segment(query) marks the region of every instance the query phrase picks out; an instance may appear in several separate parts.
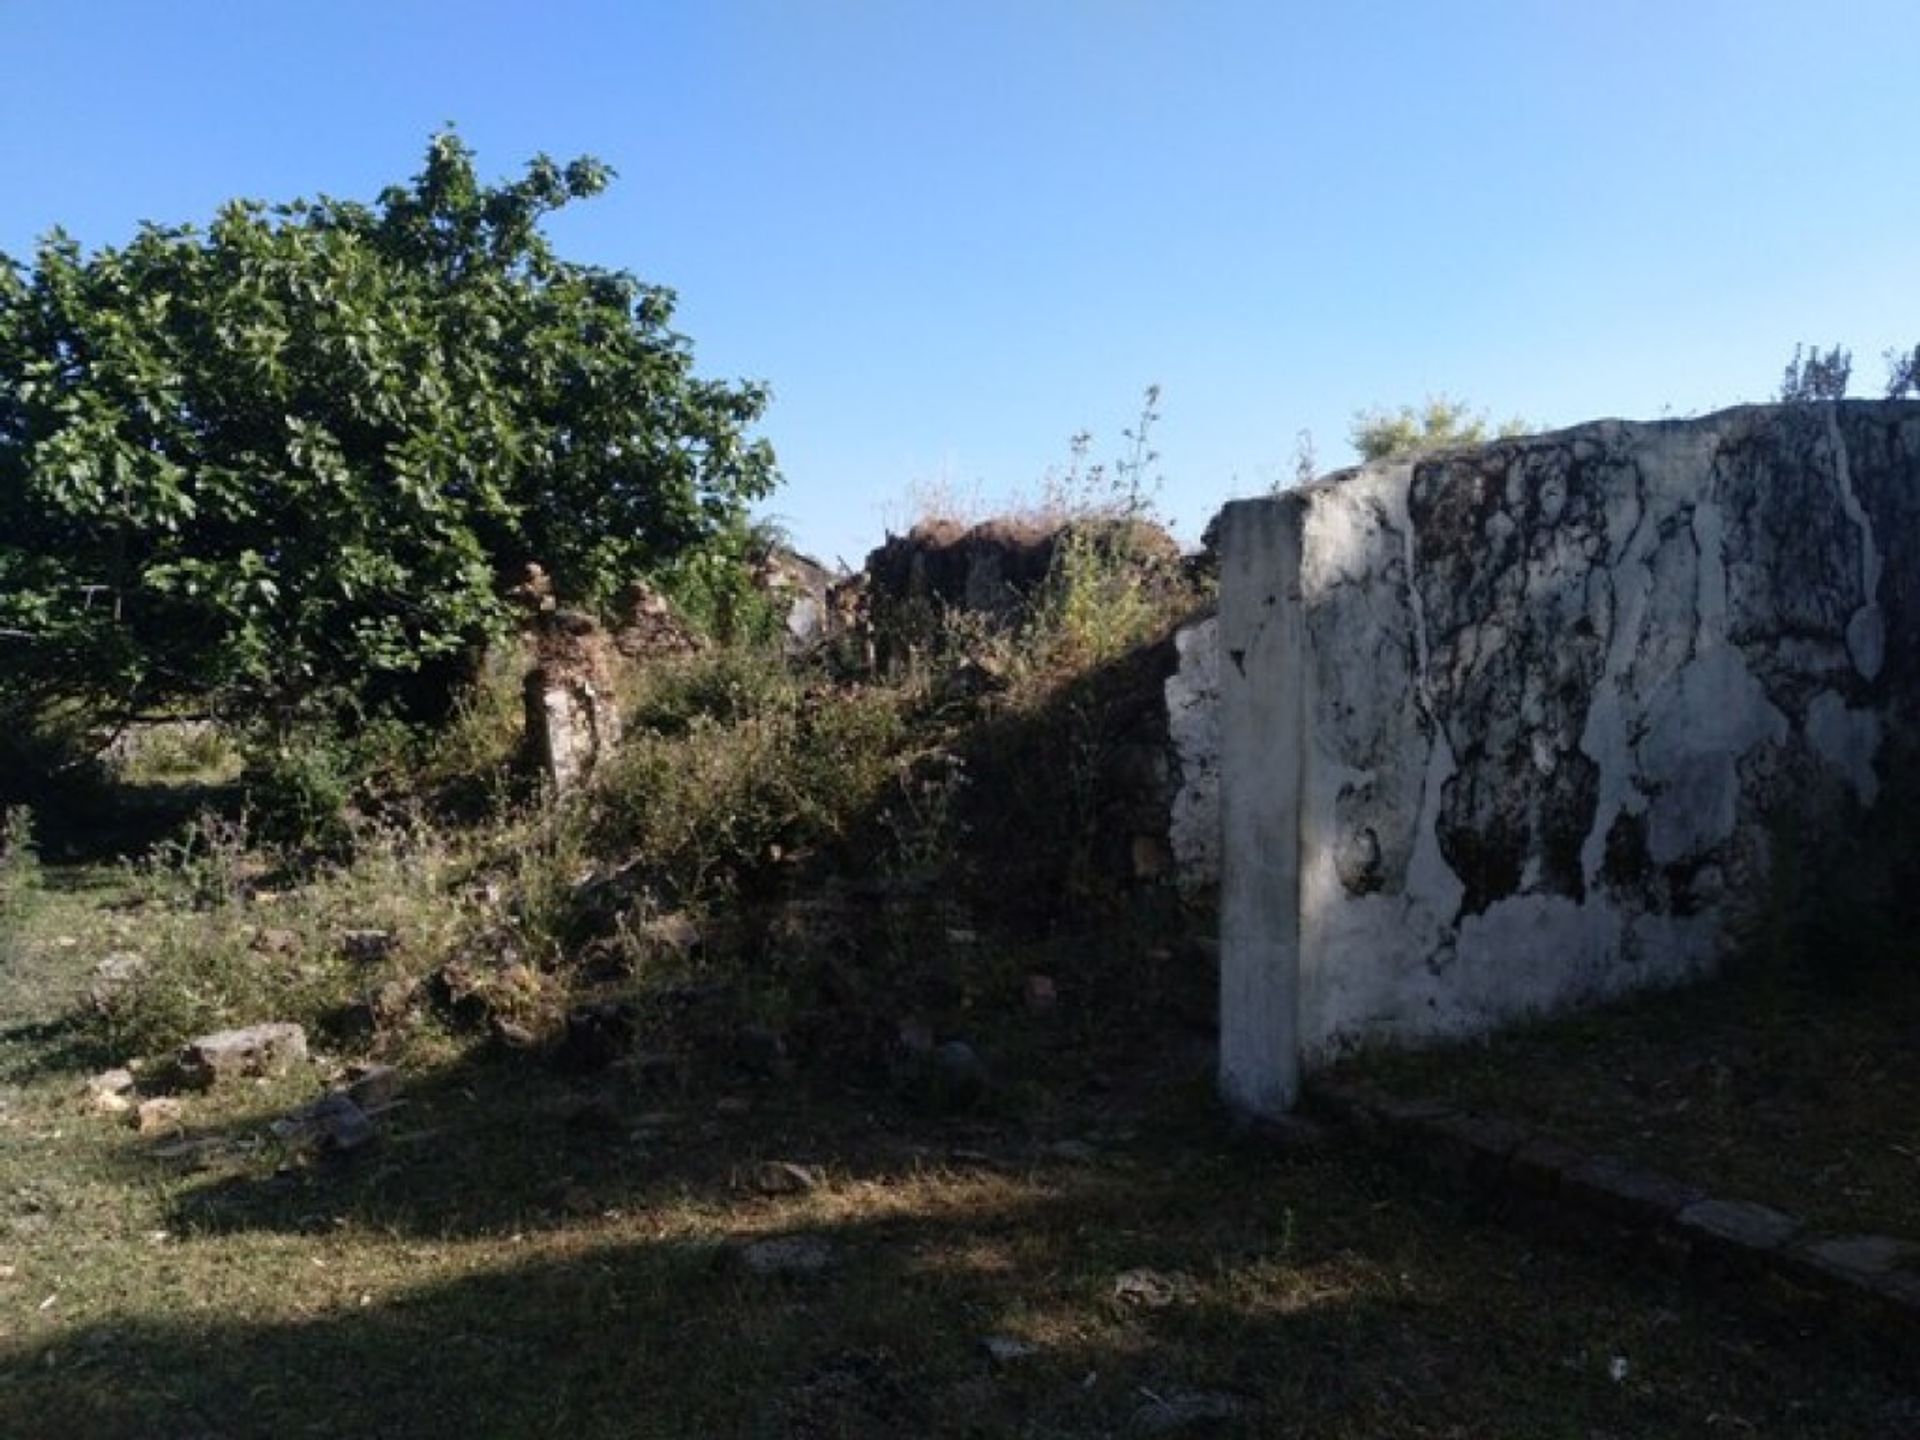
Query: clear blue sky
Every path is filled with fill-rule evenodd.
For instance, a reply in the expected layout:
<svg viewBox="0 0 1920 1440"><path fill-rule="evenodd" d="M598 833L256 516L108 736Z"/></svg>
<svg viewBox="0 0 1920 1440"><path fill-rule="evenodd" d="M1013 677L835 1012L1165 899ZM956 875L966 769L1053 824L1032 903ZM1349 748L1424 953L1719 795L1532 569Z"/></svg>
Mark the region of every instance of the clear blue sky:
<svg viewBox="0 0 1920 1440"><path fill-rule="evenodd" d="M0 0L0 249L20 257L56 222L90 246L123 242L141 219L203 222L224 197L366 196L417 171L430 132L453 120L491 175L514 174L533 153L598 155L621 173L611 192L554 220L562 251L675 287L704 372L769 380L776 397L765 424L788 479L771 507L813 551L856 561L924 485L1029 494L1082 427L1111 453L1148 382L1163 384L1163 503L1190 539L1222 500L1287 476L1298 430L1312 430L1324 469L1345 461L1351 412L1441 391L1544 425L1694 412L1769 395L1796 340L1852 345L1858 394L1878 389L1883 348L1920 342L1919 4L1735 0L1489 0L1485 3L1241 0L741 0L581 4L368 0L246 5L184 0Z"/></svg>

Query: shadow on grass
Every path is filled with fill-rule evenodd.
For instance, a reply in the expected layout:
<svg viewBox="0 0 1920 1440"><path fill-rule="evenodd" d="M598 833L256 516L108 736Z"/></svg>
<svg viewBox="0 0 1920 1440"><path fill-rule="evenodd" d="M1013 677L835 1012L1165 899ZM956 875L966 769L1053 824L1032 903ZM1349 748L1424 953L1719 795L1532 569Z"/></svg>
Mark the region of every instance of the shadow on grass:
<svg viewBox="0 0 1920 1440"><path fill-rule="evenodd" d="M0 1081L19 1084L42 1077L77 1075L98 1070L112 1063L112 1053L97 1029L82 1012L70 1012L48 1020L27 1020L0 1027Z"/></svg>
<svg viewBox="0 0 1920 1440"><path fill-rule="evenodd" d="M28 797L36 820L36 837L42 857L52 864L79 873L87 867L137 858L173 835L203 811L230 817L241 812L245 791L238 783L170 782L158 781L138 783L91 778Z"/></svg>
<svg viewBox="0 0 1920 1440"><path fill-rule="evenodd" d="M312 1250L252 1257L258 1273L243 1302L84 1325L0 1360L0 1431L14 1437L331 1435L462 1436L1084 1436L1153 1432L1157 1400L1219 1411L1181 1434L1650 1436L1713 1430L1823 1436L1892 1433L1920 1418L1920 1401L1853 1336L1810 1341L1726 1314L1659 1275L1625 1276L1585 1257L1533 1252L1400 1189L1394 1180L1344 1157L1290 1162L1167 1139L1121 1163L933 1176L846 1163L823 1193L782 1201L745 1198L699 1170L664 1172L619 1193L625 1219L584 1222L528 1251L383 1235L362 1215ZM833 1263L813 1274L761 1275L741 1261L742 1240L798 1231L828 1243ZM1170 1282L1166 1305L1117 1299L1116 1277L1144 1265ZM362 1302L342 1247L385 1273L379 1303ZM1032 1353L997 1364L981 1346L991 1334L1023 1339ZM505 1189L514 1177L484 1170L467 1176L470 1189ZM433 1279L408 1285L392 1278L431 1264ZM171 1264L220 1238L188 1237Z"/></svg>
<svg viewBox="0 0 1920 1440"><path fill-rule="evenodd" d="M702 1072L620 1064L592 1074L573 1074L523 1053L481 1047L425 1074L404 1074L400 1103L380 1116L378 1143L349 1154L309 1158L287 1153L269 1139L269 1125L286 1108L250 1109L189 1132L190 1145L126 1138L115 1161L129 1184L154 1176L157 1150L192 1168L174 1190L169 1226L196 1234L297 1233L346 1224L414 1238L483 1237L564 1227L603 1209L690 1201L723 1205L740 1196L760 1163L776 1160L894 1180L958 1150L975 1162L1019 1169L1045 1153L1035 1133L1053 1138L1135 1126L1172 1108L1184 1121L1210 1116L1210 1053L1160 1062L1131 1088L1051 1097L1047 1107L1023 1107L1016 1096L996 1091L963 1108L885 1087L857 1088L818 1074L771 1080L718 1064Z"/></svg>

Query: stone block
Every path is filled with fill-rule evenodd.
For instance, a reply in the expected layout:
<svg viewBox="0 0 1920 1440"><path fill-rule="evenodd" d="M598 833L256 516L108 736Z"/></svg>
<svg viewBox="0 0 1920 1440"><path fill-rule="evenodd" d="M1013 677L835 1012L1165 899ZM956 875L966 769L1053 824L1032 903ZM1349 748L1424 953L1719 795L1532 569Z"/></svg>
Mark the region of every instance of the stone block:
<svg viewBox="0 0 1920 1440"><path fill-rule="evenodd" d="M342 954L350 961L364 965L373 965L390 957L398 947L398 937L392 930L373 928L356 928L342 931L339 938Z"/></svg>
<svg viewBox="0 0 1920 1440"><path fill-rule="evenodd" d="M1751 1260L1776 1253L1802 1229L1801 1223L1791 1215L1754 1202L1708 1198L1687 1206L1676 1215L1673 1223L1697 1254L1736 1261Z"/></svg>
<svg viewBox="0 0 1920 1440"><path fill-rule="evenodd" d="M1851 1274L1878 1275L1911 1266L1920 1259L1920 1245L1891 1237L1870 1234L1814 1237L1801 1242L1793 1248L1815 1263Z"/></svg>
<svg viewBox="0 0 1920 1440"><path fill-rule="evenodd" d="M376 1139L375 1128L366 1114L347 1094L332 1093L273 1122L270 1128L279 1139L293 1149L312 1149L345 1152L358 1149Z"/></svg>
<svg viewBox="0 0 1920 1440"><path fill-rule="evenodd" d="M305 1032L301 1026L286 1022L273 1022L203 1035L188 1044L180 1055L181 1068L189 1079L206 1087L233 1078L283 1073L294 1064L306 1061L308 1053Z"/></svg>
<svg viewBox="0 0 1920 1440"><path fill-rule="evenodd" d="M1908 1269L1920 1261L1920 1245L1888 1236L1865 1234L1818 1234L1800 1237L1782 1251L1780 1259L1791 1274L1827 1285L1879 1293L1878 1283L1905 1273L1913 1276L1920 1290L1920 1275Z"/></svg>
<svg viewBox="0 0 1920 1440"><path fill-rule="evenodd" d="M1466 1111L1436 1116L1421 1126L1423 1142L1429 1162L1445 1176L1490 1186L1496 1184L1509 1157L1530 1138L1530 1132L1519 1124L1494 1116Z"/></svg>
<svg viewBox="0 0 1920 1440"><path fill-rule="evenodd" d="M105 956L96 963L89 978L87 990L88 1002L98 1013L107 1014L118 1008L126 995L148 973L150 966L145 957L133 952L116 952Z"/></svg>
<svg viewBox="0 0 1920 1440"><path fill-rule="evenodd" d="M837 1264L838 1253L832 1243L823 1237L809 1234L793 1234L773 1237L748 1244L737 1252L747 1269L758 1275L795 1275L816 1274Z"/></svg>
<svg viewBox="0 0 1920 1440"><path fill-rule="evenodd" d="M1607 1218L1638 1228L1655 1229L1708 1198L1703 1190L1662 1173L1633 1165L1614 1156L1593 1156L1561 1172L1561 1195L1571 1203L1586 1205Z"/></svg>
<svg viewBox="0 0 1920 1440"><path fill-rule="evenodd" d="M1576 1169L1589 1158L1585 1153L1549 1137L1535 1136L1519 1145L1508 1160L1508 1175L1513 1187L1530 1195L1542 1197L1557 1194L1567 1172Z"/></svg>

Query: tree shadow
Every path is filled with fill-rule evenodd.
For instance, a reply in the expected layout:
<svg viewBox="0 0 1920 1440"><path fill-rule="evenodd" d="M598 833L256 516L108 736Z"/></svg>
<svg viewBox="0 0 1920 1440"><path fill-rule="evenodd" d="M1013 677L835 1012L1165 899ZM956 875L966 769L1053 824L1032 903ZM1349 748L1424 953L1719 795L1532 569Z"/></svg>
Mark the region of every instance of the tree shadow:
<svg viewBox="0 0 1920 1440"><path fill-rule="evenodd" d="M519 1260L510 1243L364 1304L324 1248L260 1255L254 1316L210 1310L94 1320L0 1358L0 1431L15 1437L328 1435L1067 1436L1161 1433L1162 1410L1187 1414L1190 1435L1683 1435L1713 1426L1812 1436L1892 1432L1920 1417L1920 1396L1857 1334L1807 1335L1731 1313L1660 1273L1628 1274L1589 1256L1530 1250L1348 1156L1293 1161L1221 1147L1217 1132L1154 1143L1130 1162L1046 1167L937 1180L840 1156L831 1198L750 1199L694 1166L594 1199L623 1206L624 1220L574 1220L578 1235ZM347 1210L348 1229L395 1266L465 1252L459 1233L379 1235L383 1209ZM756 1274L744 1251L754 1238L799 1233L830 1246L827 1264L805 1273ZM1147 1265L1173 1298L1136 1304L1115 1283ZM981 1343L992 1335L1020 1338L1028 1353L996 1361ZM511 1177L470 1172L471 1188L505 1187Z"/></svg>
<svg viewBox="0 0 1920 1440"><path fill-rule="evenodd" d="M1058 1139L1166 1124L1215 1123L1210 1107L1211 1049L1156 1058L1118 1088L1107 1081L1050 1095L1042 1106L994 1089L962 1105L884 1083L862 1084L821 1073L758 1073L720 1063L664 1066L645 1054L581 1075L523 1053L478 1046L428 1073L403 1073L398 1103L377 1117L377 1141L348 1153L296 1152L273 1140L270 1127L286 1105L232 1109L211 1125L154 1140L128 1135L113 1157L119 1174L132 1185L172 1171L169 1226L195 1234L298 1233L347 1224L410 1237L483 1237L564 1227L607 1209L691 1201L722 1206L753 1190L752 1175L766 1161L790 1162L886 1184L955 1152L1003 1170L1031 1166Z"/></svg>
<svg viewBox="0 0 1920 1440"><path fill-rule="evenodd" d="M0 1027L0 1082L21 1083L49 1076L76 1075L96 1070L112 1063L112 1051L84 1012L70 1011L48 1020L27 1020Z"/></svg>

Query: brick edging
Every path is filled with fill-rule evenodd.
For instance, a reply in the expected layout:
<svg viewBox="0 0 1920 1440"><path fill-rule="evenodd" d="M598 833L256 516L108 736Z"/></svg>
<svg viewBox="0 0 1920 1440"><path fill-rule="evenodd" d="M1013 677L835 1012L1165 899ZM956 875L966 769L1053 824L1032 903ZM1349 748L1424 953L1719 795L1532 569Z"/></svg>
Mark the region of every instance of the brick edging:
<svg viewBox="0 0 1920 1440"><path fill-rule="evenodd" d="M1920 1337L1920 1245L1886 1236L1815 1231L1792 1214L1750 1201L1716 1197L1696 1186L1612 1156L1587 1152L1503 1118L1433 1100L1397 1097L1364 1083L1313 1078L1304 1086L1305 1105L1323 1118L1419 1159L1427 1169L1460 1186L1546 1218L1574 1221L1583 1234L1600 1228L1664 1259L1744 1276L1767 1276L1871 1307L1898 1320Z"/></svg>

